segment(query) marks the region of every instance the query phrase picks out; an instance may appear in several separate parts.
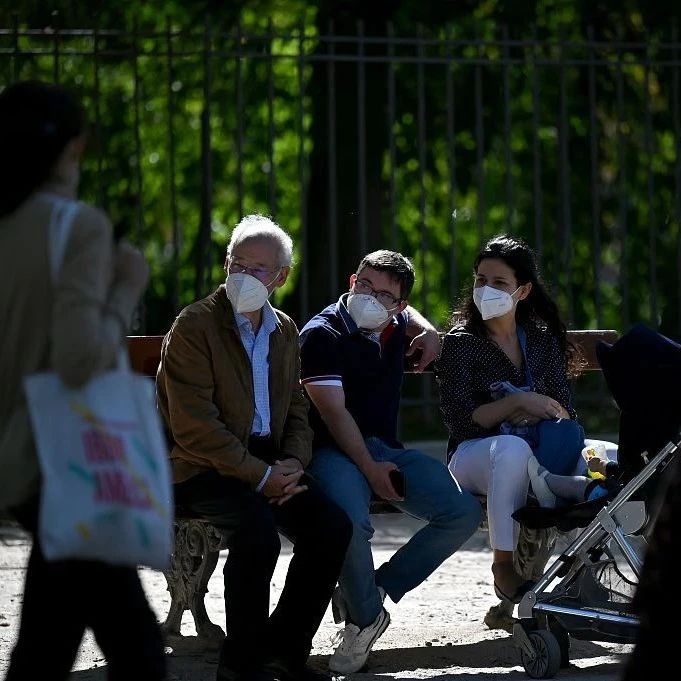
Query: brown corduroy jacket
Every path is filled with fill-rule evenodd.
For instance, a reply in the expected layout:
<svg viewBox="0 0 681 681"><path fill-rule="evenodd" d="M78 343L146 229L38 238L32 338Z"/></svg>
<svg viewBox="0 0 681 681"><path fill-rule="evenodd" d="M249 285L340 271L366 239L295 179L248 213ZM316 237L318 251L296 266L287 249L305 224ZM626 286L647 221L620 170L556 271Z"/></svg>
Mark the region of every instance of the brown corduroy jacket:
<svg viewBox="0 0 681 681"><path fill-rule="evenodd" d="M208 297L189 306L180 313L163 342L157 381L158 405L173 438L171 454L174 482L180 482L208 469L246 481L254 487L260 483L268 464L249 453L248 448L255 408L251 365L242 343L232 308L222 285ZM298 331L293 321L277 309L278 327L270 334L269 363L270 432L282 458L296 457L306 466L311 459L312 432L307 421L308 404L301 387Z"/></svg>

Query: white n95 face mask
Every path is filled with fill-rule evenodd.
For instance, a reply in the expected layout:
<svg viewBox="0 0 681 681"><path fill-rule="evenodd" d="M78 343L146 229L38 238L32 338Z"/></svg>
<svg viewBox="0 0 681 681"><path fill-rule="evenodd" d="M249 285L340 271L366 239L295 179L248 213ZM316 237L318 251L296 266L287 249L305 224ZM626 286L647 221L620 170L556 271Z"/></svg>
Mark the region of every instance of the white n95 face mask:
<svg viewBox="0 0 681 681"><path fill-rule="evenodd" d="M504 315L513 309L515 305L515 301L508 292L485 285L484 286L473 289L473 297L474 303L480 312L483 320L499 317ZM512 293L514 293L521 287L519 287Z"/></svg>
<svg viewBox="0 0 681 681"><path fill-rule="evenodd" d="M253 312L262 308L265 304L269 297L269 292L266 286L262 282L252 275L245 273L235 273L227 275L226 282L226 294L233 307L236 312L241 313Z"/></svg>
<svg viewBox="0 0 681 681"><path fill-rule="evenodd" d="M357 326L362 329L371 330L375 329L387 321L390 317L390 312L377 299L370 295L366 294L358 294L350 293L347 300L347 306L349 314Z"/></svg>

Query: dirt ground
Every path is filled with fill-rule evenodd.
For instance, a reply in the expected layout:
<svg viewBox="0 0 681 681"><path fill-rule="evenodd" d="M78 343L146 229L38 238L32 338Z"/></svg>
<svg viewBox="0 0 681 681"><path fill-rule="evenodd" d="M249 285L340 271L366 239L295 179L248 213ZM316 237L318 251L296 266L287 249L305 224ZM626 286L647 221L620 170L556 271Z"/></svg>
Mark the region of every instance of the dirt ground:
<svg viewBox="0 0 681 681"><path fill-rule="evenodd" d="M460 551L451 558L427 581L396 605L388 601L386 605L391 614L392 624L375 646L366 672L352 675L358 681L401 679L436 679L440 681L462 677L480 680L527 679L508 633L487 630L482 620L489 607L498 602L493 595L490 570L491 556L485 532L478 531ZM30 545L26 537L14 528L0 529L0 677L4 677L14 639L17 632L25 565ZM613 681L619 678L629 646L575 641L572 646L572 666L558 673L560 681ZM194 627L188 612L183 622L184 642L169 641L168 655L170 678L174 681L214 681L217 652L197 649ZM376 517L375 559L378 566L416 530L418 522L401 515ZM89 633L85 639L72 675L73 681L103 681L106 677L103 657ZM159 618L164 619L170 603L163 574L145 569L140 572L149 598ZM332 649L331 640L338 628L333 622L329 608L314 642L312 664L323 668ZM222 573L223 555L209 585L206 601L210 618L224 628L224 604L222 598ZM276 603L291 555L291 547L285 541L272 588L272 604ZM51 612L50 624L55 627L59 624Z"/></svg>

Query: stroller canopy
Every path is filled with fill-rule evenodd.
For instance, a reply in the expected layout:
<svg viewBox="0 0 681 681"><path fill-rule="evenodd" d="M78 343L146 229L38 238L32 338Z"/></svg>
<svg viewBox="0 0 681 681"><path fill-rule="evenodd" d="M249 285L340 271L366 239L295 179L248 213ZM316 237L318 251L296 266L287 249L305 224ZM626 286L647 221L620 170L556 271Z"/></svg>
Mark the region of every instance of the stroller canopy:
<svg viewBox="0 0 681 681"><path fill-rule="evenodd" d="M651 455L676 436L681 426L681 346L668 338L642 325L636 325L613 344L600 343L597 349L597 356L607 384L620 410L620 421L618 459L621 467L621 478L625 482L639 472L644 464L641 454L646 451Z"/></svg>

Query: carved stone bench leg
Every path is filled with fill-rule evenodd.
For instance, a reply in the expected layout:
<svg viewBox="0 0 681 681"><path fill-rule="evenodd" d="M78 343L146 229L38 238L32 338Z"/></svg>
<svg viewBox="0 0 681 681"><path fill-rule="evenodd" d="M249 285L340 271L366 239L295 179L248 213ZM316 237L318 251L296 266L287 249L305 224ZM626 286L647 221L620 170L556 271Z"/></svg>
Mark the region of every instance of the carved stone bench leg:
<svg viewBox="0 0 681 681"><path fill-rule="evenodd" d="M207 591L207 584L217 564L220 549L226 548L225 537L216 527L202 520L178 520L175 524L175 549L171 559L170 569L165 575L171 598L171 606L165 622L162 627L165 634L171 636L181 636L180 626L183 613L188 609L192 612L198 636L202 640L211 645L220 644L225 634L221 627L210 620L205 607L204 598Z"/></svg>

